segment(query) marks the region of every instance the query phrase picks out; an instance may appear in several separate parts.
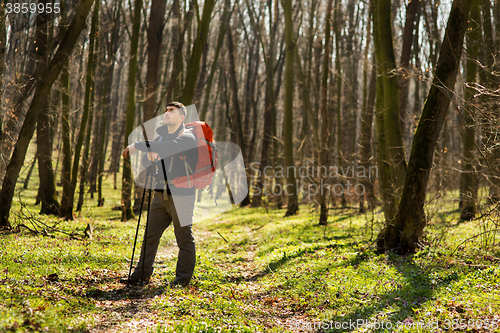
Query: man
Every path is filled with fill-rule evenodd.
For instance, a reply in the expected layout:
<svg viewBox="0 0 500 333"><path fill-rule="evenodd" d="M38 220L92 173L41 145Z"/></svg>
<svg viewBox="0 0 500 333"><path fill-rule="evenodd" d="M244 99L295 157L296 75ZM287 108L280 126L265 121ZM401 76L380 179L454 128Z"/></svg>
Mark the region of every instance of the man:
<svg viewBox="0 0 500 333"><path fill-rule="evenodd" d="M181 102L172 102L167 105L164 116L164 125L159 127L156 131L159 136L153 141L145 141L137 142L126 147L122 153L124 158L133 154L138 150L146 153L143 158L143 164L148 165L148 161L157 161L150 168L156 181L154 198L151 204L149 212L149 223L147 229L147 235L143 244L139 262L130 278L129 284L148 283L153 271L153 264L162 234L169 225L173 222L175 235L179 250L175 279L169 284L185 286L189 283L192 277L195 265L195 245L192 230L192 221L196 188L177 188L172 181L177 177L184 177L188 168L195 170L198 154L196 139L193 133L185 127L186 109ZM127 284L127 278L121 281Z"/></svg>

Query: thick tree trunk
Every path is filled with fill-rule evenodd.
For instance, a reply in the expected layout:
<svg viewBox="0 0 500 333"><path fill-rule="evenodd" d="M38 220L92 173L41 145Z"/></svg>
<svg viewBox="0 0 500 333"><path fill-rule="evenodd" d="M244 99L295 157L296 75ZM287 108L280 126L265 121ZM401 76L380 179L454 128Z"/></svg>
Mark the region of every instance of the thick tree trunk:
<svg viewBox="0 0 500 333"><path fill-rule="evenodd" d="M264 183L264 167L270 165L273 157L271 153L274 139L273 132L273 118L275 118L276 110L274 83L274 55L275 47L273 34L270 37L270 42L268 46L269 50L266 51L267 45L265 45L261 29L255 20L254 13L249 1L246 1L251 23L262 48L265 66L266 80L264 115L264 121L263 138L259 170L260 176L256 181L254 186L257 190L252 199L252 206L257 207L261 205L262 200L262 196L268 184ZM272 1L268 0L267 4L270 15L269 18L269 28L272 33L273 30Z"/></svg>
<svg viewBox="0 0 500 333"><path fill-rule="evenodd" d="M141 18L142 0L135 0L132 33L130 44L130 54L128 78L128 82L126 115L124 149L128 144L127 139L133 129L135 114L135 94L137 65L138 59L138 48L140 28ZM134 215L131 204L132 181L130 157L126 157L123 161L122 188L122 215L121 220L126 221L134 217Z"/></svg>
<svg viewBox="0 0 500 333"><path fill-rule="evenodd" d="M6 175L3 181L0 193L0 226L10 227L9 220L9 215L17 179L25 158L28 146L34 132L43 101L49 93L52 85L59 75L64 63L69 56L81 32L84 28L87 15L94 0L82 0L79 4L72 22L57 51L43 75L41 80L36 83L36 90L25 119L15 148L6 170Z"/></svg>
<svg viewBox="0 0 500 333"><path fill-rule="evenodd" d="M391 74L396 68L392 36L392 26L391 11L386 9L391 8L391 0L374 0L373 5L374 37L375 52L377 61L378 75L376 112L377 132L378 163L381 170L380 179L382 189L385 193L384 198L384 212L387 223L393 218L399 203L399 198L403 187L406 170L406 162L404 153L399 116L398 85L397 76Z"/></svg>
<svg viewBox="0 0 500 333"><path fill-rule="evenodd" d="M434 151L440 131L445 119L450 100L450 91L453 91L460 62L464 36L467 26L472 0L454 0L451 9L433 83L426 100L414 138L402 195L398 209L394 219L379 233L377 241L377 248L379 252L392 250L401 253L409 253L414 251L417 247L426 224L424 208L427 184L432 164Z"/></svg>
<svg viewBox="0 0 500 333"><path fill-rule="evenodd" d="M284 109L283 134L285 165L285 169L292 168L293 172L287 172L286 186L283 189L287 197L287 210L284 216L289 216L297 214L299 208L295 172L293 134L293 113L294 77L294 50L295 44L293 40L293 32L292 5L291 1L282 0L282 5L284 10L285 24L285 41L286 45L285 68L285 86Z"/></svg>

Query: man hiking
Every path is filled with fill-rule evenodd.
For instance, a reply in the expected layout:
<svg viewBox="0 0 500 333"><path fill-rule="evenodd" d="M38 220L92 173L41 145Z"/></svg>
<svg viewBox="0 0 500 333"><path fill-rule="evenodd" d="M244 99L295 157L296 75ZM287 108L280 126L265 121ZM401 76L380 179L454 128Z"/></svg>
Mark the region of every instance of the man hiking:
<svg viewBox="0 0 500 333"><path fill-rule="evenodd" d="M185 127L184 121L187 115L185 106L179 102L172 102L167 105L164 115L164 124L156 129L158 136L154 141L144 141L136 142L126 147L122 153L124 158L133 154L138 150L145 153L142 159L144 165L148 166L148 173L152 173L154 178L154 196L149 211L149 222L147 228L147 234L142 246L139 262L129 280L124 278L120 282L132 285L143 283L148 283L153 271L154 261L162 234L169 225L173 223L175 236L179 250L175 278L169 285L187 286L192 278L196 256L194 239L192 231L192 223L196 188L176 187L172 181L177 177L185 177L187 170L195 170L198 157L198 151L195 135Z"/></svg>

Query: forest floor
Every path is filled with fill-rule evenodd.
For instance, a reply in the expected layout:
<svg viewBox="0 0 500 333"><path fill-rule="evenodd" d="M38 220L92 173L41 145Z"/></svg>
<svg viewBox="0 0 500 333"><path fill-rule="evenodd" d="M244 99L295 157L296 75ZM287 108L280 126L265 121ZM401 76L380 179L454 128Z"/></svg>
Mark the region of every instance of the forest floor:
<svg viewBox="0 0 500 333"><path fill-rule="evenodd" d="M447 331L500 332L500 242L498 209L472 222L458 221L459 212L450 205L433 203L434 211L426 211L430 221L420 250L410 257L375 253L374 243L383 215L379 210L363 215L352 209L331 209L328 227L317 226L318 213L305 204L297 216L283 218L285 210L239 208L193 225L197 246L197 265L192 283L186 288L169 288L167 282L174 278L177 249L172 229L166 231L161 242L151 282L143 287L126 288L118 280L127 276L138 219L123 223L119 221L120 212L106 208L88 208L72 221L37 215L38 208L27 198L25 204L14 206L14 230L0 233L0 331L95 332L401 332L432 332ZM92 239L82 237L88 224L93 226ZM35 235L20 225L42 231Z"/></svg>

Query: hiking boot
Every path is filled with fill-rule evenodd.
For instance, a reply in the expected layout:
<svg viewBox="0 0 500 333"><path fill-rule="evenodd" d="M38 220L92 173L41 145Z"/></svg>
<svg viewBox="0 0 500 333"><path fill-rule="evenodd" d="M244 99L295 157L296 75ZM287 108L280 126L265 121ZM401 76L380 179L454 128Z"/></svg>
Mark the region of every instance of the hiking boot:
<svg viewBox="0 0 500 333"><path fill-rule="evenodd" d="M143 279L145 280L139 279L132 279L131 277L130 281L128 278L121 278L120 281L120 283L130 285L128 286L132 286L139 285L148 284L150 280L149 278Z"/></svg>
<svg viewBox="0 0 500 333"><path fill-rule="evenodd" d="M168 284L167 285L172 288L179 287L177 288L182 288L187 286L190 283L188 282L179 281L173 280L175 281L168 282Z"/></svg>

